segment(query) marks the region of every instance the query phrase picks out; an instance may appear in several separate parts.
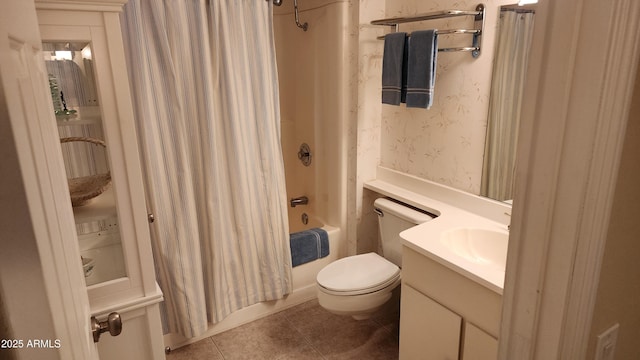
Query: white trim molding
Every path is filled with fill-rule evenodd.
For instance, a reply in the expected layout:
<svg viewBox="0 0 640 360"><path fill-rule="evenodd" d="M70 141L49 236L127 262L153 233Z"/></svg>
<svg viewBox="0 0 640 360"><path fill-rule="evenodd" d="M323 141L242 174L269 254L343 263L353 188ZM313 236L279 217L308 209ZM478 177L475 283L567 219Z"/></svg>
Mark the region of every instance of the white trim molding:
<svg viewBox="0 0 640 360"><path fill-rule="evenodd" d="M521 127L516 188L504 297L503 315L499 359L583 359L585 355L612 201L637 65L640 42L640 4L632 0L616 0L604 2L593 0L578 0L569 2L547 1L539 3Z"/></svg>
<svg viewBox="0 0 640 360"><path fill-rule="evenodd" d="M98 359L97 351L90 334L89 304L75 228L59 139L53 136L57 131L41 49L41 42L33 0L5 2L0 20L0 112L5 115L0 123L0 152L2 159L0 166L0 219L1 238L0 261L0 292L8 317L2 325L8 327L15 339L58 339L61 345L58 349L21 347L16 354L18 358Z"/></svg>
<svg viewBox="0 0 640 360"><path fill-rule="evenodd" d="M610 18L608 36L600 40L607 57L602 70L604 75L597 115L596 132L593 148L593 156L589 173L583 212L578 235L578 243L572 280L570 286L563 332L564 336L560 354L563 359L585 359L595 302L602 259L604 250L626 126L636 74L640 43L640 3L636 0L618 0L606 5L609 9L597 9L597 6L588 6L590 13L585 19L589 25L589 18L600 18L604 15L600 10L609 10Z"/></svg>

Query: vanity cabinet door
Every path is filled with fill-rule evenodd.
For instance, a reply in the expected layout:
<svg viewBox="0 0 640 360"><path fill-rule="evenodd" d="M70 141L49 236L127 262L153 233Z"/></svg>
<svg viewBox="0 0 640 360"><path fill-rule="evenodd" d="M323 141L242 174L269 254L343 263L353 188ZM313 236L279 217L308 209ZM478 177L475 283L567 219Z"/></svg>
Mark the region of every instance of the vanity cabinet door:
<svg viewBox="0 0 640 360"><path fill-rule="evenodd" d="M411 287L403 283L401 297L400 342L400 360L411 360L432 359L455 360L459 358L460 337L462 324L462 318L456 314Z"/></svg>
<svg viewBox="0 0 640 360"><path fill-rule="evenodd" d="M470 323L466 322L465 325L463 349L463 360L492 360L497 359L498 349L498 343L497 339Z"/></svg>

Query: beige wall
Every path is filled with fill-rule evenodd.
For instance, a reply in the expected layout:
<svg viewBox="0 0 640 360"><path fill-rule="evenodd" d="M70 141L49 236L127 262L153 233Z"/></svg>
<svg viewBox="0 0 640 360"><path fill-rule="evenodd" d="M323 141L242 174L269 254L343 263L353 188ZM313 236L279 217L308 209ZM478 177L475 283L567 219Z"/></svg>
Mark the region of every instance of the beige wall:
<svg viewBox="0 0 640 360"><path fill-rule="evenodd" d="M372 210L372 204L377 194L361 189L363 183L376 177L376 167L380 165L477 194L479 193L482 167L495 35L500 6L515 1L499 0L484 1L486 8L485 32L482 41L483 52L478 59L473 59L470 53L439 53L436 77L434 105L428 110L386 105L381 104L381 78L383 42L375 38L389 31L387 27L369 25L372 20L388 17L403 16L454 8L472 10L480 2L447 0L443 1L427 0L361 0L359 4L358 106L357 123L357 178L355 184L356 198L355 215L357 223L357 245L350 241L350 251L359 253L378 250L377 219ZM472 28L474 19L467 17L452 19L402 25L400 31L411 31L418 28ZM453 38L440 37L439 46L470 46L471 37L458 35Z"/></svg>
<svg viewBox="0 0 640 360"><path fill-rule="evenodd" d="M597 336L616 323L620 324L615 359L640 359L640 347L637 342L640 331L640 235L640 175L640 168L638 164L640 149L640 75L636 79L631 111L624 144L605 249L596 303L593 318L587 358L594 359Z"/></svg>
<svg viewBox="0 0 640 360"><path fill-rule="evenodd" d="M350 235L350 253L364 253L378 250L378 234L377 217L373 211L373 202L378 195L363 189L363 183L376 178L376 169L380 162L381 116L382 112L381 95L381 78L383 43L375 38L385 33L385 27L370 25L371 21L385 17L385 0L361 0L359 8L358 77L357 136L356 154L357 158L357 171L355 185L356 235Z"/></svg>
<svg viewBox="0 0 640 360"><path fill-rule="evenodd" d="M403 105L399 106L382 105L381 165L479 195L492 70L494 43L500 6L515 1L491 0L482 2L486 5L485 28L482 39L482 54L474 59L469 52L438 53L433 105L429 110L407 108ZM452 1L403 0L399 1L387 1L386 12L389 17L403 16L449 9L473 10L479 2L470 0ZM473 17L459 17L440 20L402 25L400 31L434 28L439 29L473 28ZM438 47L471 46L471 37L467 35L446 35L438 37Z"/></svg>

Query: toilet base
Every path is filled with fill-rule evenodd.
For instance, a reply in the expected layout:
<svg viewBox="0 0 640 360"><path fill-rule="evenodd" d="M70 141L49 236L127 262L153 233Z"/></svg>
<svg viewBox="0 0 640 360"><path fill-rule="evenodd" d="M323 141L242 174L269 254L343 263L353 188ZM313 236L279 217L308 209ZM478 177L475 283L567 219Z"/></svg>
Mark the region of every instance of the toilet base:
<svg viewBox="0 0 640 360"><path fill-rule="evenodd" d="M346 315L351 316L357 320L366 320L373 314L382 308L391 298L394 290L401 283L399 278L397 282L388 287L372 293L357 295L338 295L328 294L324 292L318 286L318 300L320 305L329 312L339 315Z"/></svg>

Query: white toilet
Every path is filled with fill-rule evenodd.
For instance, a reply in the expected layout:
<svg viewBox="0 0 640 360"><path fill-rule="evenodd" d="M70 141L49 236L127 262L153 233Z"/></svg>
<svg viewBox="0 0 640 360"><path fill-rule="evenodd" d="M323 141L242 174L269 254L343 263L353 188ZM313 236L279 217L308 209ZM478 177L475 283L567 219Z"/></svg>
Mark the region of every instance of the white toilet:
<svg viewBox="0 0 640 360"><path fill-rule="evenodd" d="M330 312L341 315L350 315L359 320L368 318L391 298L392 292L401 282L400 269L402 258L399 233L418 224L431 220L432 216L385 198L379 198L374 203L375 209L378 214L380 235L384 257L372 252L343 258L335 261L323 268L317 275L317 284L319 304Z"/></svg>

